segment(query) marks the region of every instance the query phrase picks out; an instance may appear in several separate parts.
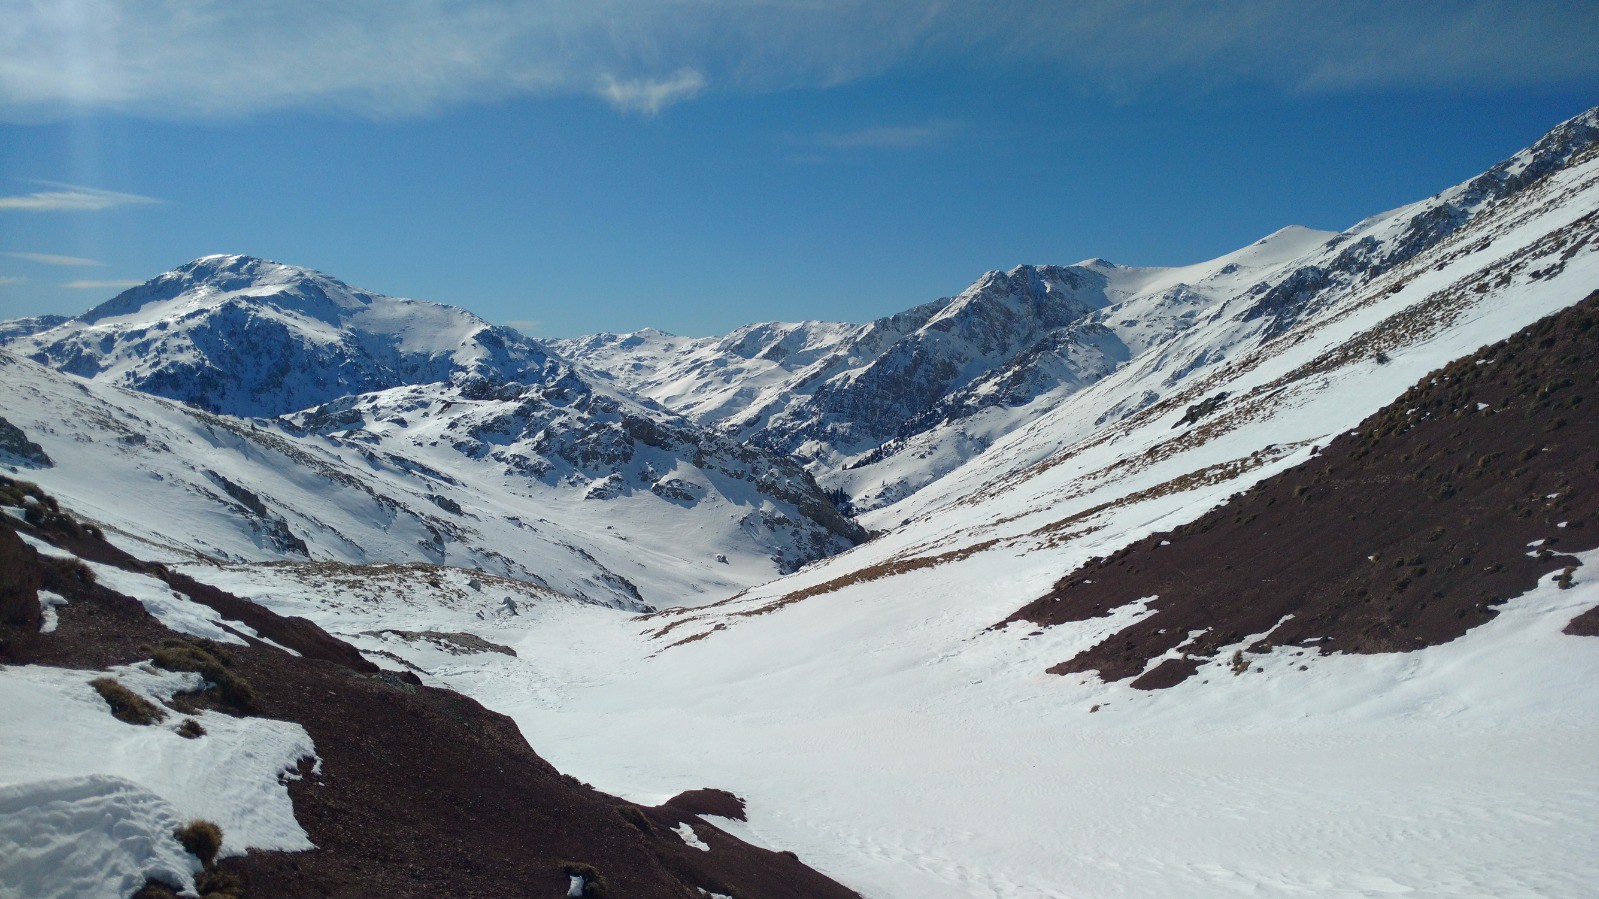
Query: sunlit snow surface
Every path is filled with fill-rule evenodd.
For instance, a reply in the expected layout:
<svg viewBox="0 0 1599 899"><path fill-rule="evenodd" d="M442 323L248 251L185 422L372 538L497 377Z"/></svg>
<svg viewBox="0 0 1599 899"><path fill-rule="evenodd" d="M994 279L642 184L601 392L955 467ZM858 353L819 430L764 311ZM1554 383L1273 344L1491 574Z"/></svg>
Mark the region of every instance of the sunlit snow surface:
<svg viewBox="0 0 1599 899"><path fill-rule="evenodd" d="M294 723L205 712L192 715L207 731L199 739L185 739L175 731L184 716L169 710L165 722L140 727L117 720L88 682L107 673L36 666L11 666L0 670L0 791L0 897L30 899L127 896L150 878L189 887L199 864L172 838L173 829L196 817L214 821L224 831L224 855L252 849L299 850L313 848L296 820L282 775L316 752L305 729ZM200 685L199 675L161 671L143 666L121 666L108 673L129 688L157 702Z"/></svg>
<svg viewBox="0 0 1599 899"><path fill-rule="evenodd" d="M312 739L298 723L209 712L182 715L168 706L174 694L204 687L202 676L135 664L98 672L31 665L0 667L0 820L0 896L4 899L73 899L129 895L150 879L189 888L199 863L173 838L174 829L198 817L222 827L224 856L255 849L300 850L314 848L295 818L285 782L303 759L317 759ZM136 599L166 626L178 632L241 645L256 632L176 592L161 580L83 559L98 584ZM116 719L89 681L108 676L160 707L166 719L149 725L132 725ZM41 590L41 604L48 606L43 633L55 633L63 597ZM76 557L24 533L23 540L48 558ZM198 721L206 734L193 740L176 732L186 717Z"/></svg>

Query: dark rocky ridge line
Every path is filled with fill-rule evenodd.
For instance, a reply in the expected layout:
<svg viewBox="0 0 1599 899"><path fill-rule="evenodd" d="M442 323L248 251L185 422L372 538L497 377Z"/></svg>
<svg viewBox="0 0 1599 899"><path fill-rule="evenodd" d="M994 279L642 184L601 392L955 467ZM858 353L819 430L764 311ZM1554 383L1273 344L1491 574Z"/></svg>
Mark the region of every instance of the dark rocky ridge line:
<svg viewBox="0 0 1599 899"><path fill-rule="evenodd" d="M1268 479L1184 527L1146 538L1106 558L1091 560L1006 620L1046 626L1099 617L1150 595L1152 613L1048 671L1059 675L1095 672L1102 678L1152 690L1180 683L1228 647L1262 633L1246 650L1261 653L1278 644L1313 647L1324 653L1403 652L1450 641L1494 617L1498 605L1533 588L1541 577L1578 564L1570 554L1599 544L1599 306L1599 290L1574 306L1437 371L1301 465ZM1568 634L1594 631L1591 611L1571 623ZM1175 649L1179 657L1149 665Z"/></svg>
<svg viewBox="0 0 1599 899"><path fill-rule="evenodd" d="M297 819L318 849L307 852L254 852L220 862L222 871L243 878L248 896L343 897L490 897L565 894L567 863L587 864L604 877L607 896L700 899L705 891L755 899L841 899L857 895L786 854L747 845L699 816L740 811L743 803L722 791L694 791L657 808L639 808L560 773L532 751L512 720L451 691L424 686L412 675L380 671L349 646L302 619L287 618L161 567L140 562L103 540L95 529L49 507L37 489L5 478L0 490L9 505L32 491L35 524L0 515L0 663L94 669L149 660L153 646L184 637L164 627L137 602L96 583L76 566L47 560L16 535L20 529L85 558L161 578L180 591L304 655L300 658L252 639L250 647L227 647L231 671L251 685L257 715L300 723L310 735L323 765L316 774L307 763L289 787ZM40 588L66 596L54 634L40 634ZM672 830L687 823L711 851L693 848ZM197 708L227 709L196 697Z"/></svg>

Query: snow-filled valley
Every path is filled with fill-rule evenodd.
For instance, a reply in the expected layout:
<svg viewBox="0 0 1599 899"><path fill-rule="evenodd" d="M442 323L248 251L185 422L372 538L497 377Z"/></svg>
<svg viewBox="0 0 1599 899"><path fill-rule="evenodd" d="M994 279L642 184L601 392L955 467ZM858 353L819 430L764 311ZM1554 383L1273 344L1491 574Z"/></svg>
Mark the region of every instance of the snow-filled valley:
<svg viewBox="0 0 1599 899"><path fill-rule="evenodd" d="M1200 896L1273 895L1582 896L1594 878L1599 784L1588 761L1599 748L1599 717L1589 691L1599 650L1559 630L1572 615L1599 602L1593 583L1565 592L1547 582L1461 641L1409 655L1316 657L1313 650L1284 648L1258 660L1262 672L1237 677L1219 663L1182 688L1152 692L1044 674L1043 668L1096 636L1094 628L1027 638L1020 632L981 633L983 618L1004 615L1003 600L970 608L970 580L934 571L881 592L820 600L743 624L737 638L704 640L659 654L645 626L569 605L539 608L518 626L481 630L518 653L454 656L422 643L402 651L436 679L506 712L556 765L634 801L649 802L708 783L731 789L750 802L749 838L786 847L868 896ZM409 630L473 628L471 616L397 612L391 621ZM1023 587L997 558L984 567L992 594ZM916 622L903 630L883 629L883 621Z"/></svg>
<svg viewBox="0 0 1599 899"><path fill-rule="evenodd" d="M388 674L455 691L503 714L558 771L642 807L706 786L746 799L748 821L711 816L722 831L798 858L865 897L1585 896L1599 880L1599 625L1577 623L1599 604L1595 387L1599 272L1599 109L1471 181L1336 234L1289 227L1217 260L1178 268L1128 268L1099 260L988 273L963 292L869 324L769 323L695 340L651 330L540 343L448 308L373 295L314 272L243 257L206 257L73 319L13 323L0 333L0 461L125 551L343 640ZM199 867L159 836L189 815L217 818L243 849L303 850L318 840L297 822L279 774L318 752L293 722L204 712L205 745L115 722L85 686L93 672L8 662L0 672L0 720L26 734L0 752L0 895L30 895L54 859L107 858L102 885L55 888L130 895L152 870L183 880ZM1171 611L1177 597L1124 593L1092 611L1036 612L1069 599L1070 578L1152 566L1216 510L1235 508L1244 542L1175 579L1239 579L1296 590L1293 533L1247 529L1281 480L1319 465L1335 474L1280 493L1333 544L1384 509L1341 505L1333 484L1424 482L1431 498L1427 552L1365 546L1357 556L1392 593L1350 593L1314 636L1282 638L1296 611L1260 631L1231 630L1225 610ZM162 581L90 560L99 585L133 598L170 629L235 645L278 645ZM1527 575L1504 554L1538 569L1486 603L1419 586L1456 570ZM1433 472L1425 423L1448 422L1476 463ZM123 665L117 676L158 702L200 676ZM1151 655L1129 635L1159 613L1195 625ZM7 508L29 546L48 558L71 554L29 533L38 504ZM1485 485L1520 481L1526 515L1489 505ZM1136 676L1054 668L1115 653ZM1443 607L1467 623L1442 637L1416 623ZM50 627L74 628L74 603L42 603ZM696 852L718 853L685 822L668 832ZM1143 679L1171 662L1192 674L1155 685ZM78 833L100 854L62 849ZM102 824L126 820L133 843Z"/></svg>

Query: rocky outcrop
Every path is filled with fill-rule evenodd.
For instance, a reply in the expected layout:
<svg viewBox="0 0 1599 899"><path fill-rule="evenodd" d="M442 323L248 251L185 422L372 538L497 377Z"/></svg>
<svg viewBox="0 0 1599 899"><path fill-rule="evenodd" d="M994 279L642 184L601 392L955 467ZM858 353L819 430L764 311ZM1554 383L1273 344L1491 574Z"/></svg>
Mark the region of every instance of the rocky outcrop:
<svg viewBox="0 0 1599 899"><path fill-rule="evenodd" d="M25 432L0 416L0 460L8 457L22 464L34 467L52 467L53 462L40 445L28 439Z"/></svg>
<svg viewBox="0 0 1599 899"><path fill-rule="evenodd" d="M37 631L42 620L38 591L42 585L41 565L36 551L29 547L10 529L0 529L0 645L4 644L10 630L15 629L25 632Z"/></svg>

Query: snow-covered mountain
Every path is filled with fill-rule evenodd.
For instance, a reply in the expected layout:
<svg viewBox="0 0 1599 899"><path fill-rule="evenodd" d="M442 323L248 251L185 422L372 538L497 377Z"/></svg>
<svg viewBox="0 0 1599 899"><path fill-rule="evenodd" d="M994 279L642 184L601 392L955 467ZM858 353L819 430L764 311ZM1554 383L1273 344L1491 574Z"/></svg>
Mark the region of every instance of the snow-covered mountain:
<svg viewBox="0 0 1599 899"><path fill-rule="evenodd" d="M1223 299L1280 274L1283 265L1336 236L1294 226L1211 263L1175 268L1131 268L1093 259L1073 266L1025 266L987 273L965 291L865 325L816 322L748 325L723 338L683 339L654 330L549 342L558 351L609 374L618 384L737 437L805 459L825 484L844 487L863 508L874 508L922 487L1037 412L1026 408L1080 389L1184 329Z"/></svg>
<svg viewBox="0 0 1599 899"><path fill-rule="evenodd" d="M83 315L14 339L5 359L7 376L0 384L9 420L57 463L37 478L63 497L132 536L230 559L316 558L352 562L447 561L550 584L570 594L632 605L704 601L848 547L865 537L798 464L757 447L745 446L597 381L511 330L490 325L460 309L358 291L320 273L246 257L206 257L135 288ZM126 502L148 493L149 505Z"/></svg>
<svg viewBox="0 0 1599 899"><path fill-rule="evenodd" d="M243 416L275 416L348 395L400 386L461 380L538 381L554 363L540 348L509 328L494 326L464 310L428 302L387 297L360 290L321 273L246 256L218 255L198 259L131 289L81 315L15 338L10 350L57 369L189 403L211 411ZM37 319L25 329L52 324L52 319Z"/></svg>

